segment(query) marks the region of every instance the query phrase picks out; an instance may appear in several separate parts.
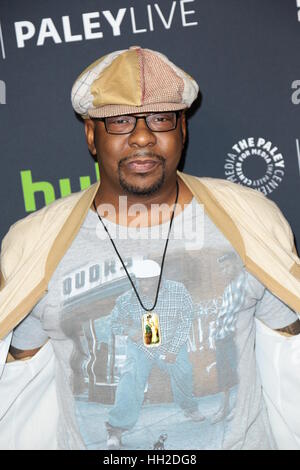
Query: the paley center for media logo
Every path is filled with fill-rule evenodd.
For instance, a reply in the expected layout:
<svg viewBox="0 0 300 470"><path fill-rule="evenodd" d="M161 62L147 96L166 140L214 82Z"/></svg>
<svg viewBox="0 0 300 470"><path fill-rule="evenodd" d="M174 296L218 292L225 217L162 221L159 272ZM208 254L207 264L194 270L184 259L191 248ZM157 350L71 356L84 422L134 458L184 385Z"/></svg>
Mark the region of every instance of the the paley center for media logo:
<svg viewBox="0 0 300 470"><path fill-rule="evenodd" d="M284 177L285 163L283 155L271 141L263 137L248 137L240 140L232 146L232 150L227 154L224 167L226 179L261 191L263 194L268 195L278 187Z"/></svg>

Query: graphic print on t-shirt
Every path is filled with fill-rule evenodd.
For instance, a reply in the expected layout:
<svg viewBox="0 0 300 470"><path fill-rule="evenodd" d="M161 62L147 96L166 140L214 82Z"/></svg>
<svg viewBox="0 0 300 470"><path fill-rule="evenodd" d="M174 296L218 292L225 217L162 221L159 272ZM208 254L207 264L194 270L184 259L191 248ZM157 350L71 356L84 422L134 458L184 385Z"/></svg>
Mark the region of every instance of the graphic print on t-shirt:
<svg viewBox="0 0 300 470"><path fill-rule="evenodd" d="M245 281L241 261L234 251L229 251L225 249L208 249L190 253L186 251L174 252L165 267L155 311L159 318L161 341L158 346L149 348L144 344L142 319L145 312L141 306L120 262L109 258L102 263L86 264L62 278L63 303L60 314L60 328L72 344L69 360L70 366L70 384L74 398L74 413L85 447L92 449L107 449L107 434L121 434L122 449L153 449L158 441L164 449L221 448L225 430L232 418L238 381L235 338L237 315L244 302ZM158 277L140 280L134 277L134 265L143 258L136 256L125 260L143 304L149 309L153 304L157 287ZM158 261L152 254L152 260Z"/></svg>

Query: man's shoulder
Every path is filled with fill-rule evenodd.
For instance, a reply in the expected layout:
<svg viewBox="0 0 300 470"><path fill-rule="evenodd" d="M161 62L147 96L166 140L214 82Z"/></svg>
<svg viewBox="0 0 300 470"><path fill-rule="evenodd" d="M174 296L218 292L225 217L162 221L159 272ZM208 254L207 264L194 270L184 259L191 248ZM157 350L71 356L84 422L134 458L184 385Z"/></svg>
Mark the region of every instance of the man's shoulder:
<svg viewBox="0 0 300 470"><path fill-rule="evenodd" d="M199 176L185 173L181 173L187 182L196 184L196 186L198 182L200 186L202 183L205 187L213 192L220 192L237 194L243 196L248 196L251 198L260 199L258 200L269 201L264 194L258 190L243 185L239 183L235 182L229 180L216 177L209 177Z"/></svg>
<svg viewBox="0 0 300 470"><path fill-rule="evenodd" d="M235 221L240 223L254 221L253 230L257 226L264 227L268 233L273 233L274 237L283 241L288 236L289 243L293 242L293 234L289 224L278 205L257 189L250 188L234 182L225 179L209 177L202 177L184 174L185 180L200 197L205 205L205 200L213 204L217 204L231 216Z"/></svg>

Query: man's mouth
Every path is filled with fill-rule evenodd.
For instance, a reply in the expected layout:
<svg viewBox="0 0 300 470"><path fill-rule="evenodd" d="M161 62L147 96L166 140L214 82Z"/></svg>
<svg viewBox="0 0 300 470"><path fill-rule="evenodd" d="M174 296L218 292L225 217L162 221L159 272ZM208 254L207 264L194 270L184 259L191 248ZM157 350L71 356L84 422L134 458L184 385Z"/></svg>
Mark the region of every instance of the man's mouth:
<svg viewBox="0 0 300 470"><path fill-rule="evenodd" d="M131 171L133 171L137 173L145 173L152 170L157 167L160 163L158 160L148 159L142 159L140 160L133 160L126 164L127 168Z"/></svg>

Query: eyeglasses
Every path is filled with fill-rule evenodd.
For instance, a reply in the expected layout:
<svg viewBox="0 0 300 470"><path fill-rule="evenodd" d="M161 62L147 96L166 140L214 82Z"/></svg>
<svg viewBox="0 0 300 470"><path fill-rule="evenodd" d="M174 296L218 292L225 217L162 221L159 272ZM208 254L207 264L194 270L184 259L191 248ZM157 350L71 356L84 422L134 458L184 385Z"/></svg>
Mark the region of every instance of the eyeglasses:
<svg viewBox="0 0 300 470"><path fill-rule="evenodd" d="M136 126L138 119L144 119L148 128L154 132L167 132L173 130L177 127L177 122L180 111L176 111L170 112L155 113L144 116L125 115L101 118L97 119L104 122L107 133L112 134L128 134L133 132Z"/></svg>

